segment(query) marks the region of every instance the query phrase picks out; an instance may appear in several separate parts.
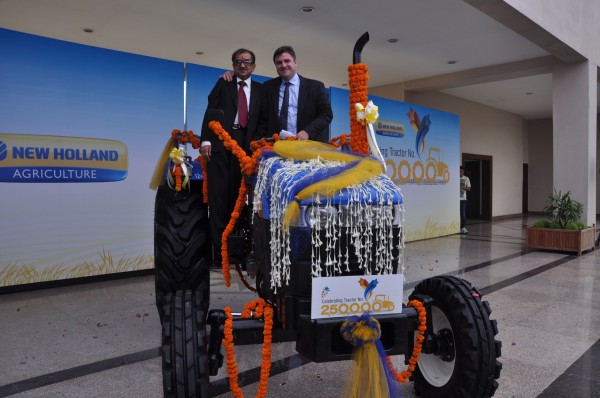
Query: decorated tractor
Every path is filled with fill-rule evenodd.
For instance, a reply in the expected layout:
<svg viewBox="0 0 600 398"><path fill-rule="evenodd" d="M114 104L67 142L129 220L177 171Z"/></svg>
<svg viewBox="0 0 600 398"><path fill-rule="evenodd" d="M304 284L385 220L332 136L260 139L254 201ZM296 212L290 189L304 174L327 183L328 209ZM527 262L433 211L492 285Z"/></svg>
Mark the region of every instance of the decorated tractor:
<svg viewBox="0 0 600 398"><path fill-rule="evenodd" d="M227 287L231 282L230 268L234 262L242 282L259 296L245 305L242 315L233 315L230 308L210 310L209 239L206 178L187 154L188 145L198 149L200 141L192 132L175 130L165 149L157 170L152 185L156 186L155 233L156 302L162 325L162 362L164 397L210 397L210 379L224 363L223 346L233 396L243 396L237 380L234 344L263 343L262 365L257 397L266 396L270 367L270 343L277 341L295 341L297 352L315 363L353 359L353 370L341 396L393 397L399 382L413 381L416 394L426 397L491 397L497 389L501 367L500 358L501 343L494 338L498 332L496 322L490 319L491 308L472 284L456 277L438 276L423 280L414 289L407 304L403 304L403 198L398 187L385 175L385 161L377 148L372 123L377 120L377 109L367 98L367 67L359 59L368 37L366 32L356 43L349 71L351 134L338 137L329 144L273 137L254 142L252 156L243 152L220 125L220 112L214 112L209 126L239 159L244 176L233 215L222 237L223 273ZM249 284L240 265L252 252L255 287ZM398 371L389 357L403 354L408 369Z"/></svg>

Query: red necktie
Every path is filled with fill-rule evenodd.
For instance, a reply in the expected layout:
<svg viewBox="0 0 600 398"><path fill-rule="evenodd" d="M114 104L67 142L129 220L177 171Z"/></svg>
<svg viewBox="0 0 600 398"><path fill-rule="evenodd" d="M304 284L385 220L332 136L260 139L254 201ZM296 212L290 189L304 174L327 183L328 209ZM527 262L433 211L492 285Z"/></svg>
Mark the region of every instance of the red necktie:
<svg viewBox="0 0 600 398"><path fill-rule="evenodd" d="M243 81L239 81L238 98L238 122L243 129L247 126L248 114L247 98L245 93L244 88L247 84Z"/></svg>

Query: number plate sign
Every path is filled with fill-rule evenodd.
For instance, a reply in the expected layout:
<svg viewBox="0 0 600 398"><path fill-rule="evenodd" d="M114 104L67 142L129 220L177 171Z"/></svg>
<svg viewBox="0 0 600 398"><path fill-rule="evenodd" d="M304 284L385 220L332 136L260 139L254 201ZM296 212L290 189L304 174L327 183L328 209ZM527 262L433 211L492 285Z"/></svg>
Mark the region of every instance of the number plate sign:
<svg viewBox="0 0 600 398"><path fill-rule="evenodd" d="M392 275L367 275L312 278L311 319L343 317L362 314L369 311L375 315L380 314L402 313L404 274L394 274Z"/></svg>

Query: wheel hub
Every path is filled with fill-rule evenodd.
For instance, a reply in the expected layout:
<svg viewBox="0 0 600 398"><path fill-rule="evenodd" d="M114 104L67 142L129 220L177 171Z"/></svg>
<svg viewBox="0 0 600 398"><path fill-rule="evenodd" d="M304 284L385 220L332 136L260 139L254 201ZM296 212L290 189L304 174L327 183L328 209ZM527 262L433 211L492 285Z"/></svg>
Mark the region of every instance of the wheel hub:
<svg viewBox="0 0 600 398"><path fill-rule="evenodd" d="M449 383L454 372L456 356L455 349L454 337L451 324L442 310L433 304L431 307L431 322L432 326L430 335L431 341L431 350L428 352L423 352L419 361L419 370L427 382L431 385L438 388L444 386Z"/></svg>
<svg viewBox="0 0 600 398"><path fill-rule="evenodd" d="M453 361L455 357L455 350L453 333L450 329L444 328L439 331L436 335L436 339L437 349L435 354L439 356L442 361L449 362Z"/></svg>

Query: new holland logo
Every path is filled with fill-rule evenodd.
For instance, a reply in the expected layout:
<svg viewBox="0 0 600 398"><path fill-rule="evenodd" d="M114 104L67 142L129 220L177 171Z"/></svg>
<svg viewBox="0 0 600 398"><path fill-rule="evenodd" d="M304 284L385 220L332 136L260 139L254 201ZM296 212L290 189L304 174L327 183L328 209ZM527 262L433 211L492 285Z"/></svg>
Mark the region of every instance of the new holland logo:
<svg viewBox="0 0 600 398"><path fill-rule="evenodd" d="M389 121L381 120L374 124L375 130L377 135L392 137L403 137L405 133L405 129L403 124L395 122Z"/></svg>
<svg viewBox="0 0 600 398"><path fill-rule="evenodd" d="M120 141L88 138L53 136L9 134L0 133L0 182L35 182L39 183L66 182L96 182L119 181L126 178L128 170L128 155L126 145Z"/></svg>

